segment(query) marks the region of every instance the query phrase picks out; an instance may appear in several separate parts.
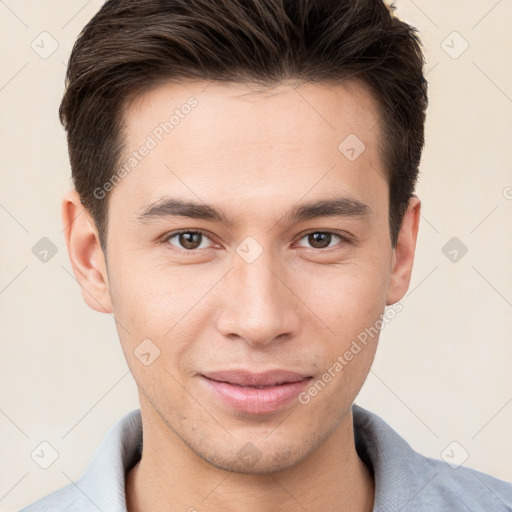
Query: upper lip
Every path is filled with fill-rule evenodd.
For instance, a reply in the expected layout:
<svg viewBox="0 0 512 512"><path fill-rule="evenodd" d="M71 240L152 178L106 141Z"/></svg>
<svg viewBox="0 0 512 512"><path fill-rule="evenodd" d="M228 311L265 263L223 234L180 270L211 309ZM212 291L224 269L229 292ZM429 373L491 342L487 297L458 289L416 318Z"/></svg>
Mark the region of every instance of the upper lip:
<svg viewBox="0 0 512 512"><path fill-rule="evenodd" d="M269 386L301 381L310 377L310 375L279 369L267 371L259 373L253 373L244 369L236 369L232 370L228 370L204 373L202 375L207 378L218 381L245 386Z"/></svg>

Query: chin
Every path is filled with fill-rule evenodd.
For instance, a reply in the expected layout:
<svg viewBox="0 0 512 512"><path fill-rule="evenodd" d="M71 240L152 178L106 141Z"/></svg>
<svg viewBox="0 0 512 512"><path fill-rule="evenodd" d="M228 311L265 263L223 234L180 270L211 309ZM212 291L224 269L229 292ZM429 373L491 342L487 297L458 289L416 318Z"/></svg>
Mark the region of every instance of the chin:
<svg viewBox="0 0 512 512"><path fill-rule="evenodd" d="M307 454L304 446L299 447L287 445L280 445L273 444L262 438L261 440L254 443L250 441L240 441L234 440L228 448L224 451L219 451L218 444L213 450L208 450L196 451L196 454L208 463L216 468L226 471L242 474L267 474L286 470L291 468L300 463Z"/></svg>

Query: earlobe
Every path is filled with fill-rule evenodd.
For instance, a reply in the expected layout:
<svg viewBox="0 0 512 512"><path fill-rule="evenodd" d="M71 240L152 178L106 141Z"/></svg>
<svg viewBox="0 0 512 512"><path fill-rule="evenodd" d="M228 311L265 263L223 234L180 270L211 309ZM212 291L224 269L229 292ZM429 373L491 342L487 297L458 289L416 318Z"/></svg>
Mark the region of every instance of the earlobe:
<svg viewBox="0 0 512 512"><path fill-rule="evenodd" d="M91 308L99 312L112 313L112 308L108 285L108 279L104 255L100 245L99 238L95 224L89 212L82 205L78 194L75 190L71 190L64 195L62 203L62 219L68 252L74 274L81 288L84 300Z"/></svg>
<svg viewBox="0 0 512 512"><path fill-rule="evenodd" d="M401 228L399 232L397 244L393 252L390 279L386 301L386 305L391 305L402 299L409 287L412 272L420 217L421 203L417 196L413 195L410 200L404 216Z"/></svg>

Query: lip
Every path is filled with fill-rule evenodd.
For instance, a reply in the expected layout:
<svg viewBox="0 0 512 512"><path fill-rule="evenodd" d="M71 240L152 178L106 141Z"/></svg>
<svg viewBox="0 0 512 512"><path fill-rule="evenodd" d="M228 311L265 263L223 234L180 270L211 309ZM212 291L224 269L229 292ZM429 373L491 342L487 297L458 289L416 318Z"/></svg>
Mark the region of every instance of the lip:
<svg viewBox="0 0 512 512"><path fill-rule="evenodd" d="M203 373L203 376L216 381L225 382L232 384L236 384L240 386L273 386L285 383L291 383L300 381L311 376L309 375L281 369L276 369L258 373L254 373L244 369L227 370Z"/></svg>
<svg viewBox="0 0 512 512"><path fill-rule="evenodd" d="M252 414L260 414L274 412L290 404L307 385L312 378L311 376L285 370L274 370L261 373L252 373L245 370L231 370L227 371L211 372L200 375L202 382L224 403L236 410Z"/></svg>

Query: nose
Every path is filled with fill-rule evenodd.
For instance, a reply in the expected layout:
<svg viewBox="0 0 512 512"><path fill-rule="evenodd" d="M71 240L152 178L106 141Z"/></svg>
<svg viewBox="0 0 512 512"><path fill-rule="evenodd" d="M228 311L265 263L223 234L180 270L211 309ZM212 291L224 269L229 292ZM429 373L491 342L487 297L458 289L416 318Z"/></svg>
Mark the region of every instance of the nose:
<svg viewBox="0 0 512 512"><path fill-rule="evenodd" d="M294 294L291 274L284 268L273 260L268 250L264 250L262 254L254 261L249 263L235 254L232 270L225 276L220 292L222 296L220 312L217 316L217 328L222 335L234 339L242 339L251 346L263 346L268 345L278 339L283 340L297 335L299 327L300 318L298 312L301 300Z"/></svg>

